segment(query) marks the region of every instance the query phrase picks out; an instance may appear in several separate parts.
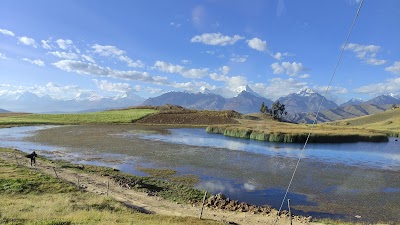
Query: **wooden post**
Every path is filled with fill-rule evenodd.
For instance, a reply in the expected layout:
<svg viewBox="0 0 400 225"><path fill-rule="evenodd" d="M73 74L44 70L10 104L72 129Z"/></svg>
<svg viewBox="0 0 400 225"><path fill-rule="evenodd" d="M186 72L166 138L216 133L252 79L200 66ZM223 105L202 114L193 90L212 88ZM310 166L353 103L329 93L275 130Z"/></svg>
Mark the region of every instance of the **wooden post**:
<svg viewBox="0 0 400 225"><path fill-rule="evenodd" d="M80 189L80 183L79 176L78 174L77 179L78 188L80 191L81 187Z"/></svg>
<svg viewBox="0 0 400 225"><path fill-rule="evenodd" d="M55 167L53 167L54 172L57 178L59 179L58 175L55 169Z"/></svg>
<svg viewBox="0 0 400 225"><path fill-rule="evenodd" d="M202 219L203 210L204 208L205 200L207 193L207 192L206 190L203 198L201 211L200 215L200 219Z"/></svg>
<svg viewBox="0 0 400 225"><path fill-rule="evenodd" d="M109 184L109 180L107 180L107 197L109 194L109 186L110 188Z"/></svg>
<svg viewBox="0 0 400 225"><path fill-rule="evenodd" d="M16 154L14 153L15 158L16 160L18 166L19 164Z"/></svg>
<svg viewBox="0 0 400 225"><path fill-rule="evenodd" d="M292 225L292 217L290 205L290 199L288 199L288 209L289 213L290 225Z"/></svg>

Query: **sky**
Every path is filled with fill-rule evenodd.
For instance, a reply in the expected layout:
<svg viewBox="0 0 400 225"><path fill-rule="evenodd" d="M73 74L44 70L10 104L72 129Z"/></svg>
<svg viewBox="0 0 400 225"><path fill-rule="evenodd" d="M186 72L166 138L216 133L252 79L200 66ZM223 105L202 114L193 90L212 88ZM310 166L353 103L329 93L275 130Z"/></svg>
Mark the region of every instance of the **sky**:
<svg viewBox="0 0 400 225"><path fill-rule="evenodd" d="M40 0L36 1L2 0L0 4L0 99L15 98L27 91L64 100L80 97L122 97L132 93L145 98L154 97L170 91L186 91L196 93L205 89L227 97L234 97L247 85L262 96L273 100L308 87L321 94L325 91L361 0L205 0L201 1L175 0L168 1L142 0L131 1L127 0L112 1L78 0L60 1ZM365 0L328 93L328 98L341 102L354 98L369 99L381 94L400 93L400 0Z"/></svg>

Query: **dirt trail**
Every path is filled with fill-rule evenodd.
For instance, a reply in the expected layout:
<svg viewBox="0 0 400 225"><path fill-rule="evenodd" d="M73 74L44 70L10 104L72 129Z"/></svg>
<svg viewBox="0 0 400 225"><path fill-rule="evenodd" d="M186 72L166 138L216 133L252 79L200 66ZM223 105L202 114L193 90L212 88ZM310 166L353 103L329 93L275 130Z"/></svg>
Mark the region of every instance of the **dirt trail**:
<svg viewBox="0 0 400 225"><path fill-rule="evenodd" d="M74 184L78 186L78 179L80 188L85 191L101 195L107 195L107 182L109 182L109 191L108 195L116 200L121 202L144 213L150 213L175 216L184 216L199 217L201 206L196 207L188 204L179 204L165 200L155 196L149 196L145 193L139 192L121 187L115 184L106 177L94 174L80 173L75 170L57 167L53 163L37 159L36 166L31 167L29 160L21 154L14 154L10 152L3 152L0 157L5 160L16 163L16 156L20 165L34 169L54 177L56 177L55 170L58 178ZM250 225L267 224L275 224L276 215L269 215L253 214L246 212L232 212L224 210L217 210L208 208L204 208L202 218L220 221L224 221L230 224ZM290 224L290 221L286 218L280 218L276 225ZM292 224L305 224L294 220Z"/></svg>

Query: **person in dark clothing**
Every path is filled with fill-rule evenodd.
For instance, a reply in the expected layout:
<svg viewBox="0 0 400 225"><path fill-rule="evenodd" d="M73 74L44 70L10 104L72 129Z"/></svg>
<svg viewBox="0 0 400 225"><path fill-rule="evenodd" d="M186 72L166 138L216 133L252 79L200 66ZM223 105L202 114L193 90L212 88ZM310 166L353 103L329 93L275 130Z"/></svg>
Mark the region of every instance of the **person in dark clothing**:
<svg viewBox="0 0 400 225"><path fill-rule="evenodd" d="M37 155L35 151L31 152L33 153L27 155L26 157L31 159L31 167L34 163L36 166L36 159Z"/></svg>

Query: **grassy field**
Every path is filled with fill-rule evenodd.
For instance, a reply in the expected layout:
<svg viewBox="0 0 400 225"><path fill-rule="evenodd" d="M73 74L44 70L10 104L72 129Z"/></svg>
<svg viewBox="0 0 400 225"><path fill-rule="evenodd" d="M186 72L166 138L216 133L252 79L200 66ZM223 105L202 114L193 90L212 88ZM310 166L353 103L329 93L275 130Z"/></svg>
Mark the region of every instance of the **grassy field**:
<svg viewBox="0 0 400 225"><path fill-rule="evenodd" d="M6 116L0 117L0 125L24 125L47 124L62 124L60 125L69 124L104 124L127 123L131 123L145 116L158 112L157 110L149 109L127 109L125 110L114 110L98 112L91 113L73 114L9 114Z"/></svg>
<svg viewBox="0 0 400 225"><path fill-rule="evenodd" d="M370 129L380 131L386 133L391 136L400 137L400 109L393 109L395 110L390 110L372 115L366 116L334 122L328 123L326 124L341 127L356 128L365 129Z"/></svg>
<svg viewBox="0 0 400 225"><path fill-rule="evenodd" d="M106 196L101 196L85 192L81 192L74 186L70 184L48 176L33 169L15 165L0 159L0 224L50 224L54 225L59 224L138 224L163 224L167 225L178 224L193 224L197 225L216 224L223 224L219 222L207 220L201 220L194 218L144 214L136 211ZM1 148L0 151L8 151Z"/></svg>

